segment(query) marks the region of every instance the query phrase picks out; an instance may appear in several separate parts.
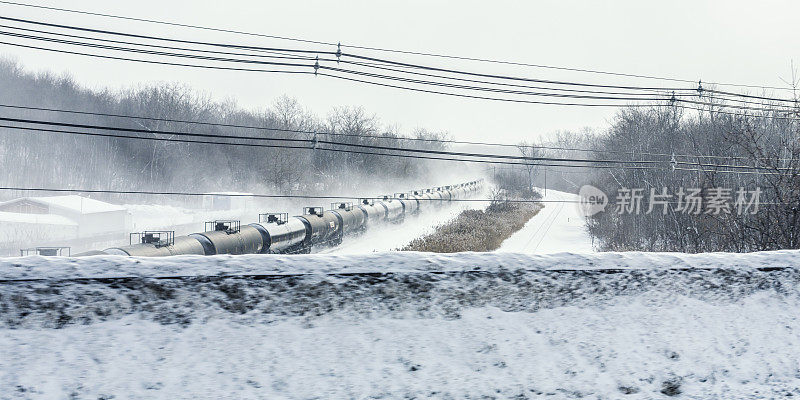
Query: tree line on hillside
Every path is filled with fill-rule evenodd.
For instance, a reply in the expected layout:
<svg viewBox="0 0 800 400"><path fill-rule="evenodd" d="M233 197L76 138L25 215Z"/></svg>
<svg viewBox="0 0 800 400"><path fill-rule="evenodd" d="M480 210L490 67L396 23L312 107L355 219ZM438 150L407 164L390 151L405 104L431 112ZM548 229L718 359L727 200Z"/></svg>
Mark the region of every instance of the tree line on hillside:
<svg viewBox="0 0 800 400"><path fill-rule="evenodd" d="M67 76L27 72L16 62L0 60L0 103L47 108L87 111L93 113L144 116L159 120L1 108L5 117L137 129L138 133L58 127L39 125L37 132L0 128L0 165L6 166L0 173L0 179L5 185L27 187L58 187L123 190L216 191L222 190L251 191L256 188L273 193L296 194L316 194L354 189L365 182L388 181L405 178L425 178L433 169L429 160L375 155L397 151L334 146L338 148L357 150L363 153L334 152L322 150L333 146L319 144L315 150L274 147L247 147L89 136L45 132L44 128L185 140L184 136L160 134L156 131L245 136L279 139L300 139L308 142L295 142L278 140L257 142L270 145L314 147L313 141L332 141L354 145L400 146L442 150L445 146L439 142L399 140L405 137L394 129L383 127L378 118L357 107L335 107L326 118L317 118L292 98L282 96L269 107L260 111L245 110L230 101L217 102L182 85L165 83L118 91L87 89ZM269 129L256 129L190 124L168 120L199 121L232 125L265 127ZM444 134L417 128L410 137L425 139L443 139ZM192 138L191 140L242 141L226 139ZM314 134L325 132L345 135Z"/></svg>

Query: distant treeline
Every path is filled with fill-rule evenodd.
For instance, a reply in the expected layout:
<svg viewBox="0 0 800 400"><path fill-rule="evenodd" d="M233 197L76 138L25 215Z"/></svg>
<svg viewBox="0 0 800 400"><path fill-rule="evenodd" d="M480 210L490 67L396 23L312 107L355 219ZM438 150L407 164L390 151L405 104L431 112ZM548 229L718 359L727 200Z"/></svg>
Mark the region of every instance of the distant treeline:
<svg viewBox="0 0 800 400"><path fill-rule="evenodd" d="M11 186L188 191L253 191L257 189L280 193L316 193L356 188L362 183L407 178L421 178L431 170L426 160L321 150L332 145L319 145L316 150L257 147L244 147L87 136L0 128L0 183ZM442 143L375 138L368 136L385 135L400 138L400 134L382 125L378 118L357 107L336 107L324 118L317 118L292 98L281 97L262 111L245 110L231 102L217 102L182 85L166 83L119 91L86 89L67 76L27 72L16 62L0 60L0 103L111 114L142 116L171 120L182 120L275 128L261 130L104 116L84 115L0 108L0 115L7 117L159 131L279 138L314 139L314 132L335 132L348 136L317 135L317 139L353 144L442 148ZM40 126L41 128L169 138L168 135ZM411 135L418 138L443 138L443 134L417 129ZM276 140L261 143L280 145L308 146L312 144ZM349 148L368 153L392 151Z"/></svg>
<svg viewBox="0 0 800 400"><path fill-rule="evenodd" d="M643 198L639 215L631 212L617 213L614 206L590 219L589 228L607 250L636 250L698 252L713 251L749 251L800 248L800 120L790 118L783 112L743 115L734 115L718 112L713 108L700 114L685 115L679 108L627 109L618 114L611 129L593 140L593 148L607 151L614 150L613 158L630 160L659 159L662 169L617 169L592 171L591 183L611 196L610 201L617 204L618 189L642 188ZM660 199L673 201L666 214L656 202L649 214L651 189L659 195L665 187L669 196ZM687 208L686 199L692 189L699 190L702 206L699 210ZM758 211L746 208L753 199L756 189L760 190ZM610 153L595 154L595 158L608 157ZM727 203L727 210L714 204ZM657 156L644 153L667 154Z"/></svg>
<svg viewBox="0 0 800 400"><path fill-rule="evenodd" d="M729 113L711 105L702 112L683 110L678 107L626 108L617 112L609 129L602 131L565 132L540 145L591 151L541 149L527 149L528 155L599 160L649 161L624 167L604 168L561 168L538 166L496 169L495 179L501 186L523 188L529 185L544 186L545 170L548 188L577 193L582 185L589 184L601 189L608 197L609 207L588 220L587 229L598 241L600 250L619 251L631 250L696 252L719 251L745 252L763 250L800 248L800 106L794 103L794 110L766 103L760 106L765 111ZM693 189L702 200L700 209L686 209L686 195ZM626 189L636 189L641 196L638 213L629 203L619 214L616 209L634 198ZM756 189L760 190L758 211L754 214L751 203ZM650 212L651 193L661 195L665 187L668 197L657 197ZM715 208L714 199L726 202L728 210ZM658 200L671 202L666 213ZM741 211L736 204L743 199ZM703 101L717 102L712 97Z"/></svg>

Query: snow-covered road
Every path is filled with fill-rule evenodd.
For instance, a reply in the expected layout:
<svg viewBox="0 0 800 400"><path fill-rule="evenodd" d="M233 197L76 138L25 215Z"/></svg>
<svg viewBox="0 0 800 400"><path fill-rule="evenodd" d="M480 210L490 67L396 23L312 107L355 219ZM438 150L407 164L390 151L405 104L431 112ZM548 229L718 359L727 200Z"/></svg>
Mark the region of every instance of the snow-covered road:
<svg viewBox="0 0 800 400"><path fill-rule="evenodd" d="M585 228L585 219L579 213L575 203L566 203L558 201L577 201L579 195L552 190L548 190L542 200L545 207L520 230L504 241L497 251L506 252L535 253L555 253L560 252L587 253L593 251L591 238ZM540 193L544 193L543 189L539 188Z"/></svg>

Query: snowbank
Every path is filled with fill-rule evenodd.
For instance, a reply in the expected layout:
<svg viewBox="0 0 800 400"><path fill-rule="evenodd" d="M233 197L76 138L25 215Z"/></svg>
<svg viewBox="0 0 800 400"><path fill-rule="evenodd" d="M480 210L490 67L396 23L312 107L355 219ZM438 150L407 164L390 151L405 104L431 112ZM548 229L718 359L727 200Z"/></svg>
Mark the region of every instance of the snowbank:
<svg viewBox="0 0 800 400"><path fill-rule="evenodd" d="M63 279L89 278L139 277L269 275L370 273L452 271L558 270L571 269L585 270L610 269L728 269L743 268L747 269L781 267L800 268L800 250L785 250L742 254L720 253L687 254L683 253L611 252L585 254L560 253L539 255L511 253L464 253L446 254L407 252L390 252L353 255L320 254L304 255L257 255L177 256L156 258L115 256L96 256L75 258L30 256L0 258L0 280Z"/></svg>
<svg viewBox="0 0 800 400"><path fill-rule="evenodd" d="M31 257L0 259L0 378L1 398L398 398L669 398L774 398L800 394L800 250L742 254L615 253L531 255L507 253L467 253L443 255L420 253L377 253L366 255L341 255L172 257L153 259L100 256L80 259ZM186 276L180 279L153 279L151 276Z"/></svg>
<svg viewBox="0 0 800 400"><path fill-rule="evenodd" d="M0 386L7 388L3 397L63 398L75 393L77 398L206 398L579 398L669 398L661 392L671 388L682 393L679 398L759 398L798 395L797 353L800 343L797 299L788 302L764 293L737 304L714 305L685 298L673 298L668 305L653 296L623 298L614 305L584 308L568 307L531 313L510 313L491 308L469 310L458 319L351 318L344 316L327 316L314 320L294 319L275 324L253 325L221 320L180 328L132 318L59 330L10 330L0 335Z"/></svg>

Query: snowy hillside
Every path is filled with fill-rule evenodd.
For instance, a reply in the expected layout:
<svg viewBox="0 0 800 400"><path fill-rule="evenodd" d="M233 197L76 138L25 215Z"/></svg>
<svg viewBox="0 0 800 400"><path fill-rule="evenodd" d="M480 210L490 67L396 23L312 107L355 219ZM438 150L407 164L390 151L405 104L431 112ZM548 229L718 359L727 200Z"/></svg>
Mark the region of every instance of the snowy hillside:
<svg viewBox="0 0 800 400"><path fill-rule="evenodd" d="M781 251L735 255L727 254L616 253L532 255L493 253L438 255L419 253L376 253L368 255L248 256L181 257L142 259L107 256L78 259L29 257L0 260L0 376L1 398L404 398L669 398L755 398L800 395L800 318L800 251ZM144 278L145 276L181 276L180 280Z"/></svg>

